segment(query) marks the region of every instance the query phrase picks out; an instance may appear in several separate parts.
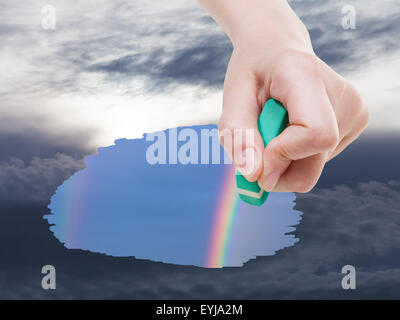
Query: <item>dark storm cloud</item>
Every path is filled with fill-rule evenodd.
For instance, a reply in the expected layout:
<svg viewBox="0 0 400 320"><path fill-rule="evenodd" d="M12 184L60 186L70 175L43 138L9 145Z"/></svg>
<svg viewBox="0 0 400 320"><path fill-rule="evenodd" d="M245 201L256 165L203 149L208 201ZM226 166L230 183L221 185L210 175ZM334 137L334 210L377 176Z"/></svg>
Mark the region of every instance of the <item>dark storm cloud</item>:
<svg viewBox="0 0 400 320"><path fill-rule="evenodd" d="M147 84L149 90L164 90L171 85L178 84L199 84L206 87L218 88L222 86L226 68L232 48L227 38L222 33L210 35L205 32L194 31L188 26L182 29L182 24L170 25L165 29L163 24L159 24L151 30L150 36L162 38L167 35L179 34L180 36L163 46L155 43L151 51L137 51L134 46L128 46L126 52L110 60L92 64L87 60L83 68L92 72L100 72L110 76L115 81L116 77L125 77L146 76L148 80ZM373 60L380 55L385 55L398 50L397 36L400 29L398 22L400 18L400 8L394 7L391 13L384 18L378 13L374 16L369 10L357 12L357 30L343 30L341 23L343 16L341 9L347 3L330 1L293 1L292 5L295 10L305 22L309 29L316 53L325 61L339 71L352 71ZM136 31L138 40L149 36L147 28L138 25ZM214 23L211 19L204 15L197 15L194 24ZM112 38L113 43L119 42L119 47L123 47L125 39L122 35L118 38ZM351 2L356 8L362 6L359 1ZM110 39L104 38L105 49ZM98 45L104 41L98 39ZM178 14L171 14L178 19ZM119 30L124 30L119 26Z"/></svg>
<svg viewBox="0 0 400 320"><path fill-rule="evenodd" d="M320 189L306 195L298 195L296 209L303 211L303 220L294 232L301 242L270 257L261 257L248 263L242 268L215 270L176 266L65 249L51 234L42 215L48 213L45 205L57 186L83 166L79 156L87 151L68 142L58 149L59 140L27 130L23 133L1 133L0 144L0 242L0 298L278 298L400 298L400 268L399 219L400 180L398 166L400 154L397 136L364 137L328 165L319 184ZM78 81L81 72L96 72L105 76L105 82L118 82L134 76L147 77L147 89L164 91L171 85L191 83L220 89L230 49L229 43L222 33L209 35L207 30L193 30L190 25L214 23L207 15L170 14L168 21L179 21L182 16L187 17L188 24L144 24L140 19L140 10L135 10L133 2L108 10L108 16L82 19L83 10L74 12L80 23L60 23L56 32L50 34L34 28L19 32L20 26L10 24L0 26L3 47L15 47L16 52L28 52L37 69L17 84L30 92L91 91L86 83ZM369 9L358 14L358 29L352 32L341 29L341 5L333 1L302 1L292 3L308 26L318 54L336 69L346 71L356 68L380 55L388 54L398 49L399 17L400 8L395 2L391 13L383 16L374 1L353 1L357 5ZM54 264L57 269L58 288L54 293L40 289L40 268L46 264ZM341 266L352 263L358 271L357 290L351 292L340 289ZM44 206L10 206L17 201L40 203ZM50 45L44 52L37 52L43 40ZM142 47L149 39L155 39L149 47ZM21 95L22 90L14 90L13 94Z"/></svg>
<svg viewBox="0 0 400 320"><path fill-rule="evenodd" d="M275 256L261 257L251 261L242 268L228 268L213 270L191 267L184 267L127 258L118 258L77 250L67 250L49 232L47 223L41 216L49 212L45 207L7 206L0 207L0 240L14 245L0 245L0 273L6 276L1 283L7 290L0 291L1 298L130 298L134 299L155 298L169 299L174 298L251 299L282 298L400 298L400 228L400 176L396 167L399 155L395 150L398 137L380 136L374 137L365 137L343 154L345 158L325 176L324 188L319 188L308 194L298 194L295 208L303 212L303 219L294 232L301 241L294 246L278 252ZM56 160L34 161L25 167L17 161L1 168L12 173L10 181L24 181L24 186L39 185L50 190L63 180L56 173L58 168L63 168L59 173L67 175L79 168L73 159L60 156ZM57 290L53 292L43 291L40 287L40 267L46 264L56 265L58 275ZM342 265L353 264L357 271L357 290L351 292L342 290L340 286ZM352 181L345 180L347 173L341 170L353 171ZM378 160L383 170L365 170L375 166ZM49 192L40 194L45 199L49 199ZM25 189L26 196L30 198L29 190ZM355 183L359 178L365 183ZM369 181L375 178L381 181ZM361 171L356 170L361 165Z"/></svg>
<svg viewBox="0 0 400 320"><path fill-rule="evenodd" d="M95 97L100 91L111 92L118 86L119 93L134 96L158 93L169 94L171 89L179 89L182 84L197 85L213 90L222 88L226 68L232 48L227 38L207 14L194 4L183 8L176 4L162 10L156 6L150 11L144 1L133 2L119 1L111 3L86 2L80 10L68 10L67 2L60 1L55 4L61 18L54 33L41 30L38 20L41 16L33 17L31 12L36 4L24 5L4 6L7 17L28 17L22 20L4 18L0 23L2 42L8 57L17 57L10 48L18 52L30 51L24 61L27 67L23 74L23 81L16 79L0 90L3 101L28 94L35 94L37 102L65 93ZM317 54L339 72L349 73L376 59L399 50L397 41L399 29L400 9L394 1L390 12L375 8L372 1L291 1L292 6L305 22L310 32ZM341 25L342 15L341 10L344 4L353 4L357 10L357 30L344 31ZM136 79L142 83L137 87L131 83ZM20 64L16 61L16 71Z"/></svg>
<svg viewBox="0 0 400 320"><path fill-rule="evenodd" d="M89 92L95 89L78 79L86 72L96 72L105 76L104 83L114 83L137 77L146 79L147 91L163 91L172 85L189 84L220 88L223 82L226 67L232 47L222 31L215 31L214 21L194 3L181 6L175 4L163 10L156 7L152 10L147 10L144 1L132 3L121 1L110 3L86 2L79 11L73 12L66 10L66 2L55 3L56 11L62 13L62 20L58 22L57 29L52 32L47 32L38 28L37 23L27 26L25 20L19 23L6 19L0 22L0 32L5 34L2 41L10 47L21 50L26 47L30 48L31 56L26 59L33 68L28 71L30 76L17 87L25 92L35 92L44 88L49 88L54 92ZM14 10L7 6L10 15L24 12L34 4L19 7L15 6ZM45 50L39 50L43 42L50 46Z"/></svg>
<svg viewBox="0 0 400 320"><path fill-rule="evenodd" d="M318 187L332 187L342 184L350 184L356 182L367 182L372 180L386 182L390 180L400 180L400 171L398 165L400 162L400 134L376 133L362 135L359 139L354 142L343 152L327 164L324 169L323 173L318 183Z"/></svg>
<svg viewBox="0 0 400 320"><path fill-rule="evenodd" d="M1 134L0 139L0 199L2 203L16 202L31 203L29 202L47 203L57 187L73 173L83 168L82 156L91 154L95 151L84 147L73 137L61 139L40 134L32 131L30 136L19 134ZM363 136L355 142L335 159L327 164L317 186L330 188L337 185L346 184L352 185L357 182L367 182L372 180L384 182L391 180L400 180L400 172L397 167L400 162L400 135L375 134Z"/></svg>
<svg viewBox="0 0 400 320"><path fill-rule="evenodd" d="M41 215L48 210L37 207L2 208L0 235L21 245L21 251L7 246L1 246L0 253L4 260L0 267L1 274L7 276L3 283L8 288L0 293L1 298L130 298L134 299L153 298L169 299L174 298L194 299L199 298L221 299L314 298L400 298L400 228L400 181L384 183L371 181L352 188L343 185L328 189L319 189L309 194L299 195L296 202L296 209L303 211L303 220L294 233L302 240L294 246L278 252L275 256L261 257L251 261L241 268L228 268L213 270L190 267L183 267L126 258L114 258L103 255L76 250L68 250L50 236ZM53 292L43 291L40 287L40 267L45 264L54 264L57 270L57 290ZM357 291L344 291L341 287L341 267L348 264L354 265L357 271ZM21 263L29 259L29 264ZM26 223L20 224L22 218ZM22 251L28 254L21 255Z"/></svg>
<svg viewBox="0 0 400 320"><path fill-rule="evenodd" d="M70 132L64 131L62 135L49 135L49 133L36 129L31 128L28 133L19 131L15 132L0 132L0 162L6 162L11 158L17 158L25 162L37 157L44 158L49 158L53 157L58 153L66 154L74 158L80 159L84 156L95 151L84 144L82 140L90 141L93 137L93 133L86 131L79 131Z"/></svg>
<svg viewBox="0 0 400 320"><path fill-rule="evenodd" d="M148 290L162 298L182 298L186 297L197 298L205 297L220 298L251 298L255 299L272 298L304 298L333 297L344 298L372 296L377 297L400 296L400 291L394 290L394 284L400 284L400 259L400 232L398 228L400 221L400 182L381 183L371 182L359 185L354 189L343 186L332 189L319 190L307 195L299 195L296 208L304 212L304 219L296 231L301 240L298 245L284 250L272 257L263 257L249 263L243 268L220 270L191 270L183 273L186 275L175 278L173 272L171 281L165 274L160 281L164 285L149 286ZM343 291L340 286L341 276L340 272L342 265L353 264L359 272L358 291L350 293ZM380 275L384 285L391 279L391 285L378 287Z"/></svg>
<svg viewBox="0 0 400 320"><path fill-rule="evenodd" d="M34 49L30 61L35 68L31 74L35 81L29 84L29 90L34 91L45 87L60 92L90 92L95 89L79 78L86 72L97 73L104 76L103 83L123 83L126 79L146 79L144 90L165 92L167 88L184 84L202 85L203 87L221 89L226 68L232 49L228 39L211 18L201 9L194 5L182 8L176 5L164 10L155 7L154 12L143 10L144 2L129 3L120 1L115 3L89 3L77 14L65 13L56 31L50 34L34 28L25 28L24 32L11 32L21 28L21 24L3 22L0 26L0 30L5 30L4 43L23 50L27 44ZM399 30L400 8L394 1L390 11L384 5L376 9L373 1L290 1L291 5L303 20L309 29L316 53L335 69L341 72L351 72L376 59L399 50L397 41ZM340 11L345 4L356 7L357 30L344 30L341 25L344 14ZM45 52L36 51L43 42L48 43L52 49ZM66 10L61 6L60 13Z"/></svg>
<svg viewBox="0 0 400 320"><path fill-rule="evenodd" d="M109 61L87 66L87 70L93 72L102 72L112 77L131 77L144 76L148 77L148 81L147 85L150 90L162 90L171 85L184 84L193 84L220 88L223 84L226 68L231 52L231 46L225 36L212 36L203 42L186 49L176 50L172 56L163 49L156 50L147 54L143 53L131 54Z"/></svg>
<svg viewBox="0 0 400 320"><path fill-rule="evenodd" d="M150 91L164 91L174 86L185 84L200 85L211 88L221 88L224 80L225 72L232 50L232 46L227 37L222 31L209 33L206 29L198 30L196 26L204 26L216 23L199 8L190 11L178 10L170 12L169 24L149 17L153 24L142 24L133 22L143 17L137 14L136 5L118 4L115 7L115 16L106 16L102 18L104 23L111 26L102 37L86 38L82 41L66 43L56 54L65 58L81 72L85 71L103 73L106 77L106 81L122 81L127 78L146 77L146 89ZM94 62L96 57L103 56L117 47L119 54L100 62ZM129 23L123 20L116 19L122 11L127 10L131 12L132 18ZM149 47L143 47L142 43L149 41L153 44ZM106 34L112 30L112 35ZM130 31L134 29L134 34Z"/></svg>
<svg viewBox="0 0 400 320"><path fill-rule="evenodd" d="M400 8L395 1L388 0L382 7L373 9L375 6L373 2L365 1L356 1L291 1L291 5L303 20L309 30L313 43L315 51L319 57L333 67L338 71L347 72L356 70L379 57L387 55L400 50L397 39L400 28L398 22L400 19ZM344 30L342 26L342 20L345 15L341 10L346 5L350 5L354 6L356 15L356 30ZM390 11L385 5L390 6Z"/></svg>
<svg viewBox="0 0 400 320"><path fill-rule="evenodd" d="M96 130L61 130L50 135L47 131L39 128L32 127L27 123L20 123L11 119L10 122L14 122L15 126L10 130L0 131L0 204L29 204L34 203L47 204L50 197L61 183L76 171L83 169L84 165L82 160L84 156L96 152L86 142L91 140Z"/></svg>
<svg viewBox="0 0 400 320"><path fill-rule="evenodd" d="M34 158L27 163L17 158L13 158L5 162L0 163L0 203L13 203L17 204L30 203L35 203L46 204L53 193L58 186L75 172L84 168L84 164L81 160L77 160L70 156L59 153L52 158Z"/></svg>

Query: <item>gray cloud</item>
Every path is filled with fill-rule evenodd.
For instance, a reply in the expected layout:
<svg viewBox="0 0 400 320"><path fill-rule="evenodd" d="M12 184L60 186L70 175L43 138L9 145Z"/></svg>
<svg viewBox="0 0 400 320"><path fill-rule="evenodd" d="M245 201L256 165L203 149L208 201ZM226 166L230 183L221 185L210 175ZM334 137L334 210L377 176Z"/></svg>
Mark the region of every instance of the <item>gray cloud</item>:
<svg viewBox="0 0 400 320"><path fill-rule="evenodd" d="M68 155L76 159L81 159L83 156L94 152L95 150L86 145L85 141L89 141L93 138L94 132L86 130L71 132L73 131L62 131L57 134L51 134L39 128L29 128L29 135L23 131L28 131L25 124L24 130L14 130L16 131L6 130L3 133L0 128L0 162L6 162L11 158L16 158L28 163L33 158L52 158L58 153Z"/></svg>
<svg viewBox="0 0 400 320"><path fill-rule="evenodd" d="M318 184L319 187L332 187L342 184L351 184L355 182L367 182L373 180L384 182L391 180L400 180L400 172L398 169L398 164L400 161L400 147L399 143L400 137L398 134L377 134L367 134L363 135L336 158L326 164L323 172Z"/></svg>
<svg viewBox="0 0 400 320"><path fill-rule="evenodd" d="M44 240L46 226L44 222L38 223L40 208L24 208L6 218L3 214L1 226L5 228L4 222L9 219L8 230L23 217L29 217L32 232L40 234L40 250L34 242L24 242L25 250L30 250L31 264L19 264L18 269L0 267L13 283L6 285L10 290L1 292L1 298L101 298L105 299L124 298L138 299L151 298L171 299L176 298L244 299L335 298L345 299L358 298L400 298L400 268L400 181L391 181L386 183L370 181L351 188L343 185L334 188L317 190L309 194L297 195L296 209L303 211L303 219L295 232L301 241L294 246L278 252L275 256L261 257L251 261L241 268L228 268L212 270L193 267L183 267L126 258L115 258L78 250L68 250L48 235ZM37 286L40 278L39 265L52 262L57 267L58 277L57 290L53 293L45 292ZM357 271L357 291L344 291L340 285L342 278L341 267L347 264L354 265ZM2 256L16 265L20 258L5 247L0 248ZM12 229L4 232L11 238L25 239L27 235L13 233Z"/></svg>
<svg viewBox="0 0 400 320"><path fill-rule="evenodd" d="M378 8L370 1L358 1L355 0L351 1L304 1L292 1L291 3L293 8L303 20L308 28L312 39L315 51L321 58L338 71L348 74L373 61L380 57L388 55L394 52L398 52L400 48L396 39L400 29L397 22L400 18L400 9L394 0L387 1ZM344 30L341 25L342 20L345 15L340 10L346 5L350 5L354 6L356 14L356 30Z"/></svg>
<svg viewBox="0 0 400 320"><path fill-rule="evenodd" d="M29 85L52 87L61 90L89 90L89 87L78 87L80 74L87 72L98 72L105 75L105 81L117 81L129 77L148 77L147 90L164 90L172 84L200 84L205 87L220 88L223 82L224 73L232 48L226 36L205 13L193 3L183 5L176 2L171 8L163 10L157 9L149 10L142 2L128 3L121 1L112 4L104 2L97 4L88 1L78 13L67 9L66 3L60 0L56 6L65 19L59 22L59 29L50 35L42 30L35 28L30 24L7 23L7 18L0 26L0 31L6 35L3 41L16 48L29 46L33 48L31 62L35 67L41 65L41 73L47 77L34 74L35 82ZM400 17L400 9L392 0L377 8L372 1L354 1L349 2L343 1L291 1L292 6L309 28L317 54L339 71L349 72L381 56L400 49L396 40L399 29L397 22ZM344 4L353 4L357 10L357 29L348 31L341 28L342 8ZM46 52L38 51L34 47L45 41L54 47ZM28 5L14 7L20 12L25 12ZM15 13L9 8L10 13Z"/></svg>
<svg viewBox="0 0 400 320"><path fill-rule="evenodd" d="M99 72L106 73L109 79L125 77L133 77L146 76L148 91L158 91L167 89L180 84L188 84L222 88L224 79L226 66L230 56L231 46L224 36L211 36L206 43L200 43L196 46L181 50L177 50L171 58L163 48L146 54L142 53L131 54L105 62L102 62L87 66L87 70L91 72ZM214 46L217 42L222 43L222 46Z"/></svg>
<svg viewBox="0 0 400 320"><path fill-rule="evenodd" d="M18 204L33 203L46 204L50 197L58 186L75 172L84 168L83 161L77 160L70 156L59 153L52 158L33 158L27 163L17 158L13 158L6 162L0 163L0 202L9 204L14 203Z"/></svg>
<svg viewBox="0 0 400 320"><path fill-rule="evenodd" d="M30 0L23 3L2 4L0 27L3 43L0 53L0 65L4 79L0 92L0 118L5 119L11 112L15 116L13 121L28 121L35 114L43 114L47 121L43 122L44 131L55 133L55 127L71 130L93 127L105 132L104 145L117 138L134 136L130 130L141 125L154 126L155 119L174 121L179 113L188 125L204 120L216 122L220 105L219 93L222 87L225 71L232 48L226 36L210 17L193 1L174 0L166 9L163 5L148 6L146 1L129 2L125 1L81 1L73 7L66 0L59 0L54 3L58 14L57 27L54 31L43 30L40 26L40 6L47 3ZM390 107L388 112L397 114L398 90L390 90L390 100L384 84L374 82L380 75L375 74L377 68L368 69L367 65L384 60L400 50L396 42L400 9L394 1L386 1L377 8L372 0L364 1L350 1L357 9L357 30L344 31L341 26L341 8L347 1L291 1L292 5L308 26L317 53L337 70L352 78L359 70L365 70L367 75L358 75L358 81L364 83L363 96L371 92L372 85L376 93L368 96L373 112L373 119L381 130L389 121L378 109L384 105ZM116 123L122 119L131 118L137 121L123 130ZM165 97L167 108L172 110L166 115L157 97ZM398 85L388 74L383 82L390 83L391 89ZM0 120L3 127L16 126L10 120ZM398 116L390 118L390 128L397 125ZM189 110L195 101L199 106L196 113ZM118 108L112 122L110 113L113 108ZM169 124L163 124L154 129L165 128ZM395 70L396 64L394 59L391 70ZM96 117L86 116L96 111ZM144 99L149 105L143 106ZM25 134L30 135L27 128Z"/></svg>
<svg viewBox="0 0 400 320"><path fill-rule="evenodd" d="M221 87L231 47L227 39L207 15L194 5L172 4L166 10L164 5L147 7L145 1L125 2L81 1L73 6L67 1L55 1L60 18L55 32L46 32L40 28L40 18L37 1L0 3L1 66L4 85L0 89L1 139L2 151L0 169L0 238L2 242L0 249L0 298L299 298L399 298L400 258L398 226L399 216L398 137L375 137L376 141L365 139L329 165L320 185L325 188L297 197L297 209L303 211L303 220L295 232L301 242L270 257L261 257L237 269L209 270L112 257L75 250L67 250L52 237L42 216L46 211L44 206L28 207L27 202L45 205L55 188L77 170L82 169L81 154L91 152L84 142L96 132L91 130L72 133L55 126L50 131L47 127L51 121L71 119L72 108L61 112L57 103L49 107L55 116L34 127L26 124L32 121L31 105L42 106L50 99L68 93L67 106L79 105L79 115L87 106L70 98L84 93L94 98L106 91L117 97L126 94L132 97L160 93L170 96L169 88L192 83L210 90ZM374 1L354 1L358 14L358 30L344 32L340 27L342 1L294 1L293 6L309 27L317 53L335 68L348 74L367 63L386 57L400 49L397 43L400 9L394 1L384 1L377 6ZM44 292L40 287L40 266L54 262L59 276L58 288L55 293ZM344 292L340 287L340 269L345 264L354 264L358 272L358 291ZM95 119L90 116L88 122L94 122L110 104L101 105L102 100L89 100L99 111ZM145 86L137 88L129 81L145 78ZM12 118L2 115L12 111L18 116ZM375 94L380 100L387 92L379 92ZM350 185L333 187L346 181ZM394 82L391 94L398 91ZM381 182L370 182L373 178Z"/></svg>
<svg viewBox="0 0 400 320"><path fill-rule="evenodd" d="M125 54L109 61L88 66L88 70L102 72L108 75L118 74L132 77L145 75L149 77L148 88L153 89L163 90L173 83L185 83L200 84L207 87L222 87L224 74L232 48L227 38L221 31L211 35L206 32L200 32L191 26L195 24L201 25L205 20L209 23L214 23L200 13L190 25L182 26L182 22L165 29L163 24L159 24L154 27L150 34L144 30L142 26L137 26L138 38L171 36L179 34L182 36L175 36L170 43L162 45L155 43L150 53L144 50L136 51L135 46L128 46ZM364 1L351 1L357 10L357 30L345 31L340 24L344 15L341 12L342 7L349 2L325 1L292 1L293 7L309 28L316 53L329 64L339 71L349 73L374 60L378 56L383 56L400 50L396 40L399 29L397 22L400 17L400 9L393 4L390 12L382 20L382 12L378 10L365 10L374 7ZM114 38L114 42L120 40L120 48L123 43L121 35L119 40ZM158 84L154 87L150 81L154 81ZM172 17L177 17L178 13L172 13ZM314 10L309 10L312 5Z"/></svg>

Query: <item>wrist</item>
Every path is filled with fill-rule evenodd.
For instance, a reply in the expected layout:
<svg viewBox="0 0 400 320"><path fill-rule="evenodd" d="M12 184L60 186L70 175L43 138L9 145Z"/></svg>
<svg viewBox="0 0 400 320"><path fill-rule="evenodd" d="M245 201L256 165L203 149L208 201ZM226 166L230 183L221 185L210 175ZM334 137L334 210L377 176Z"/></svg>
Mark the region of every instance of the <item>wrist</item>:
<svg viewBox="0 0 400 320"><path fill-rule="evenodd" d="M252 12L239 20L231 22L233 26L229 27L227 33L234 47L234 48L247 46L254 47L259 47L270 48L275 46L282 47L286 47L294 49L299 49L306 51L313 52L311 41L308 31L304 24L292 10L286 2L279 0L279 5L266 8L252 8L257 12Z"/></svg>
<svg viewBox="0 0 400 320"><path fill-rule="evenodd" d="M297 16L285 0L198 0L201 4L213 17L216 21L224 30L230 39L234 47L242 46L269 45L290 44L293 46L299 46L307 47L312 50L311 43L308 32L301 20Z"/></svg>

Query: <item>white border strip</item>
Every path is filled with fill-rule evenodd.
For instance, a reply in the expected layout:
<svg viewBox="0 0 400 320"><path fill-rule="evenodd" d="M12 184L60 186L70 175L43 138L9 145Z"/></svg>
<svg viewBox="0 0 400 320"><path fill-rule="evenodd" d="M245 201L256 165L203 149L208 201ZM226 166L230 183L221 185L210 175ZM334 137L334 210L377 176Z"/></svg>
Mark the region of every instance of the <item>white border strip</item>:
<svg viewBox="0 0 400 320"><path fill-rule="evenodd" d="M237 188L238 193L243 195L251 197L256 199L260 199L262 197L264 190L262 189L261 188L259 193L258 193L246 190L246 189Z"/></svg>

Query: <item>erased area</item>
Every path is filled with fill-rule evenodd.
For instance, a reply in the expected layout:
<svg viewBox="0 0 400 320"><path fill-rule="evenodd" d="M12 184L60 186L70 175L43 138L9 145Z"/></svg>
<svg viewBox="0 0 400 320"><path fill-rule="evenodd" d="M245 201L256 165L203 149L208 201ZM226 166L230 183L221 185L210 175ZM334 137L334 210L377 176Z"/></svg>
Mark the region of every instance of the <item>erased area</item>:
<svg viewBox="0 0 400 320"><path fill-rule="evenodd" d="M50 228L56 237L69 249L83 249L115 256L133 256L137 258L183 265L193 265L207 267L240 266L245 262L257 256L273 255L277 250L293 245L297 240L293 234L289 234L300 221L300 212L293 210L295 194L271 194L265 205L260 207L254 207L239 201L235 191L233 166L229 164L181 164L178 159L178 164L149 164L146 158L146 149L155 142L143 138L133 140L121 139L113 146L99 149L99 154L85 158L86 168L78 172L60 186L50 202L51 215L44 216L52 226ZM201 129L211 130L217 127L209 125L190 128L200 136ZM178 150L182 151L190 140L177 142ZM169 143L165 157L170 160ZM209 150L213 149L212 139L208 138L210 142ZM170 132L165 130L168 142ZM202 155L200 151L198 155L199 163ZM178 128L178 134L185 128ZM218 149L223 152L218 143Z"/></svg>

